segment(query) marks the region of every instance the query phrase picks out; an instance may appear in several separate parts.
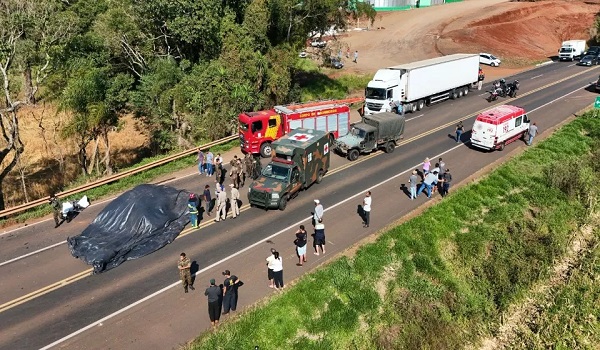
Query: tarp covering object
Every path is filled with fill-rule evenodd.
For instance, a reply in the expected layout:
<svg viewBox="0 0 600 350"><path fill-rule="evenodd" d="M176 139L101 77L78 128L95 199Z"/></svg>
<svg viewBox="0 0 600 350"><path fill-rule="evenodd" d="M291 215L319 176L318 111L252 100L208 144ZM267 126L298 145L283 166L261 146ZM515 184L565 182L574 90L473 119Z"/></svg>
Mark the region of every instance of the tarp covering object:
<svg viewBox="0 0 600 350"><path fill-rule="evenodd" d="M149 254L161 248L175 239L189 221L187 206L189 192L176 189L169 186L144 184L136 187L122 194L105 207L88 227L80 235L66 239L72 256L81 259L94 267L94 273L99 273L113 268L128 260L136 259Z"/></svg>

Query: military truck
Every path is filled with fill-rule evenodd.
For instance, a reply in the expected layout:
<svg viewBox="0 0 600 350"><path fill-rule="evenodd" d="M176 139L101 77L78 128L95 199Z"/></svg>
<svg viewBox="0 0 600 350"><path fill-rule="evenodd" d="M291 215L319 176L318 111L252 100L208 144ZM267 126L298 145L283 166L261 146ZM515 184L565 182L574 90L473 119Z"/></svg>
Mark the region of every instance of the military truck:
<svg viewBox="0 0 600 350"><path fill-rule="evenodd" d="M382 149L387 153L393 152L398 142L403 136L405 121L404 116L388 112L369 115L364 115L361 122L352 124L349 133L337 139L334 146L337 153L347 157L351 161L356 160L361 153L369 153L378 149Z"/></svg>
<svg viewBox="0 0 600 350"><path fill-rule="evenodd" d="M299 128L292 131L273 143L274 154L270 163L262 170L261 174L249 187L248 199L251 206L258 206L266 209L275 208L282 210L286 208L288 200L296 196L300 191L305 189L314 183L320 183L328 170L330 163L330 140L329 133L320 130Z"/></svg>

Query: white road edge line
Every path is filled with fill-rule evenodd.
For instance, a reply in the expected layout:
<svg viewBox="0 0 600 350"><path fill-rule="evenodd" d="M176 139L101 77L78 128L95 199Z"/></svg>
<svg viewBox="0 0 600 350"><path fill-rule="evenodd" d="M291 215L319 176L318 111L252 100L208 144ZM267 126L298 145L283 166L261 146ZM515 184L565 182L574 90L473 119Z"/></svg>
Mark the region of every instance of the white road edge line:
<svg viewBox="0 0 600 350"><path fill-rule="evenodd" d="M538 78L544 75L542 74L535 76L529 79L532 80Z"/></svg>
<svg viewBox="0 0 600 350"><path fill-rule="evenodd" d="M576 65L578 63L574 63L569 65L566 67L571 67Z"/></svg>
<svg viewBox="0 0 600 350"><path fill-rule="evenodd" d="M66 243L66 241L62 241L46 247L26 254L0 263L0 267L11 263L25 258L42 252L56 247L62 245Z"/></svg>
<svg viewBox="0 0 600 350"><path fill-rule="evenodd" d="M152 298L170 289L179 285L181 281L177 281L135 302L100 319L40 349L41 350L47 350L88 330ZM270 236L260 240L249 246L196 272L194 276L207 271L267 241L291 229L296 227L305 221L309 220L312 216L309 216L275 233ZM325 209L327 211L339 206L357 197L368 191L380 186L397 178L420 166L422 163L416 165L383 181L378 184L363 190ZM585 85L532 110L527 113L531 113L589 86ZM431 158L434 159L455 150L465 145L465 143L453 147Z"/></svg>
<svg viewBox="0 0 600 350"><path fill-rule="evenodd" d="M424 114L420 114L420 115L406 119L405 121L407 122L421 117L425 115Z"/></svg>

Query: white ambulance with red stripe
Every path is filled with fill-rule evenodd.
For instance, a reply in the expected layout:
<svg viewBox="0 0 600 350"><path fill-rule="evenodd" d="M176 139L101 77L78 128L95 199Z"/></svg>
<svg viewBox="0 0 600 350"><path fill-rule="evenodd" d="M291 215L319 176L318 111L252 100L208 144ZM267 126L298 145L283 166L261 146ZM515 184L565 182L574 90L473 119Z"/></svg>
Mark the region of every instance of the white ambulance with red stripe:
<svg viewBox="0 0 600 350"><path fill-rule="evenodd" d="M476 147L488 150L503 150L507 144L524 137L529 128L530 122L525 110L521 107L509 105L501 105L481 113L477 117L472 128L471 139L471 144Z"/></svg>

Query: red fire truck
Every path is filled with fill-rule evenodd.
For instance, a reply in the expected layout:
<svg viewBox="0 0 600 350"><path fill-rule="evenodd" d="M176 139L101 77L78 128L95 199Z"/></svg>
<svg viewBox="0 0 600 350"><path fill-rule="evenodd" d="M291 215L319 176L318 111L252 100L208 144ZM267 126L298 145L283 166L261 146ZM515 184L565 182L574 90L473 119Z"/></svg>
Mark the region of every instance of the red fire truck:
<svg viewBox="0 0 600 350"><path fill-rule="evenodd" d="M322 130L330 133L330 137L335 138L345 135L348 131L350 126L350 104L364 101L364 97L341 100L333 100L282 106L276 106L272 109L263 111L240 113L239 118L239 131L242 153L259 154L263 157L270 157L272 152L271 143L296 128L302 128Z"/></svg>

